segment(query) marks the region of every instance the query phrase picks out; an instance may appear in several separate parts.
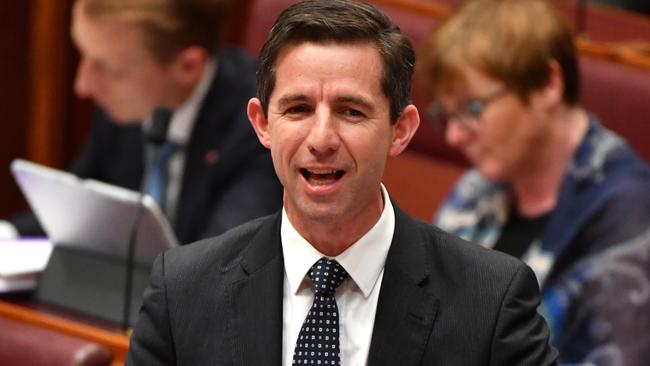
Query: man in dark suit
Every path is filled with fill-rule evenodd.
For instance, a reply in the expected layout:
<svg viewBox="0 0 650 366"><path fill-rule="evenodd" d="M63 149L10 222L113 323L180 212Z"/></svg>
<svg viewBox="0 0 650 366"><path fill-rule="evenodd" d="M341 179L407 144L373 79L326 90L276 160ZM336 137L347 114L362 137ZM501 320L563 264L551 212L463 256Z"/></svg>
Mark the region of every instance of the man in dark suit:
<svg viewBox="0 0 650 366"><path fill-rule="evenodd" d="M168 139L179 147L169 161L168 170L169 182L159 203L172 224L180 242L188 242L215 235L251 219L272 213L281 207L282 188L274 173L270 155L258 142L246 116L246 103L255 93L255 63L250 57L235 49L218 47L218 27L225 9L215 0L182 1L178 0L138 0L117 2L108 0L78 0L73 8L72 37L81 54L74 90L79 96L92 98L101 108L96 117L94 126L80 154L72 164L71 171L82 178L90 178L136 190L140 187L145 164L144 131L150 126L153 109L159 106L171 109L173 113ZM43 233L33 215L12 220L22 235Z"/></svg>
<svg viewBox="0 0 650 366"><path fill-rule="evenodd" d="M127 358L127 365L367 365L555 365L556 352L548 345L548 328L536 311L540 296L532 270L516 259L469 244L430 225L413 220L392 204L381 180L387 158L403 152L419 125L418 111L408 100L415 57L411 44L383 14L370 5L347 0L310 0L290 6L277 20L261 52L258 70L258 97L250 100L247 112L261 143L271 150L275 169L284 187L284 207L280 213L248 223L217 237L168 251L156 260Z"/></svg>

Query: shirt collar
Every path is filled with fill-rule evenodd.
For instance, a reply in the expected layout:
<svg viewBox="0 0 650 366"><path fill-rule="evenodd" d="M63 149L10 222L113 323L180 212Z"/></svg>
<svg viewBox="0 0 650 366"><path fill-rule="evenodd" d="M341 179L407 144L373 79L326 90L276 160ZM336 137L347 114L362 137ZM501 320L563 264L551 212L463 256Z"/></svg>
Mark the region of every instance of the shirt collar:
<svg viewBox="0 0 650 366"><path fill-rule="evenodd" d="M207 62L201 78L189 97L184 103L174 110L167 135L167 139L180 145L185 145L189 140L191 136L191 132L193 128L202 103L208 92L209 88L217 70L217 63L215 59L212 59ZM145 130L151 126L151 117L145 121L144 126Z"/></svg>
<svg viewBox="0 0 650 366"><path fill-rule="evenodd" d="M384 202L384 208L378 221L366 234L342 253L334 258L340 263L367 299L383 270L387 255L392 241L395 224L395 213L388 194L382 183L381 190ZM285 269L291 292L295 294L299 290L308 271L313 264L324 255L318 251L298 233L289 220L284 207L282 211L281 238Z"/></svg>

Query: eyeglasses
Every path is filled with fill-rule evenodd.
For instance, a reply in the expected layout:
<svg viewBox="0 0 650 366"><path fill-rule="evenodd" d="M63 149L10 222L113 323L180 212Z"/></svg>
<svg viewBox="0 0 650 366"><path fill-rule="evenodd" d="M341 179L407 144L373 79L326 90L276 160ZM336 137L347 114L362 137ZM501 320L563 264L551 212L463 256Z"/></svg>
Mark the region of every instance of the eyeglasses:
<svg viewBox="0 0 650 366"><path fill-rule="evenodd" d="M481 118L482 114L489 104L495 101L506 94L510 90L505 86L500 88L488 95L482 98L474 98L469 100L464 103L460 110L453 112L447 111L440 103L436 102L432 103L427 109L427 113L428 119L433 126L439 133L444 134L450 121L458 122L461 127L469 129L476 128Z"/></svg>

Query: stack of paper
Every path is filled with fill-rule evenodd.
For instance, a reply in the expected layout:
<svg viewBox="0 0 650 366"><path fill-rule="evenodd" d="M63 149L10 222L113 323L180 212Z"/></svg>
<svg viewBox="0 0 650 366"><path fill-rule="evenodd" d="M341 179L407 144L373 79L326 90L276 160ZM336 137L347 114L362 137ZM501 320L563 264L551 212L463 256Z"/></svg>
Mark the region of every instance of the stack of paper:
<svg viewBox="0 0 650 366"><path fill-rule="evenodd" d="M17 240L0 240L0 292L6 292L30 289L36 286L38 275L45 267L52 251L53 245L48 239L19 239Z"/></svg>

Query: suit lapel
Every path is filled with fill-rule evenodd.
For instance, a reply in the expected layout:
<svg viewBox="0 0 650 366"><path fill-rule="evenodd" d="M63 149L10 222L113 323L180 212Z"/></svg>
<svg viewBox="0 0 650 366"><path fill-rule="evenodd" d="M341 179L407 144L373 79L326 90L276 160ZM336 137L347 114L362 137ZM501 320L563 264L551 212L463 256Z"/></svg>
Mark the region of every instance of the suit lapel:
<svg viewBox="0 0 650 366"><path fill-rule="evenodd" d="M435 320L439 304L439 299L420 285L430 276L426 261L427 256L424 241L415 223L395 206L396 220L395 232L386 263L378 303L368 362L369 366L388 365L419 365Z"/></svg>
<svg viewBox="0 0 650 366"><path fill-rule="evenodd" d="M209 201L208 193L212 183L213 167L206 163L205 156L208 151L214 151L216 155L220 144L218 128L224 129L221 125L225 118L219 110L215 110L210 103L205 103L201 108L197 116L187 147L183 177L174 226L181 243L197 240L197 233L191 234L194 227L201 227L201 223L207 220L205 207ZM218 78L212 81L211 88L205 99L210 102L215 100L214 94L218 91L219 82Z"/></svg>
<svg viewBox="0 0 650 366"><path fill-rule="evenodd" d="M250 247L243 255L241 266L245 275L232 283L230 294L232 316L229 327L233 334L233 349L234 365L246 366L261 365L280 365L282 357L282 308L284 269L280 238L280 230L281 214L276 214L274 219L267 221L260 229L254 238Z"/></svg>

